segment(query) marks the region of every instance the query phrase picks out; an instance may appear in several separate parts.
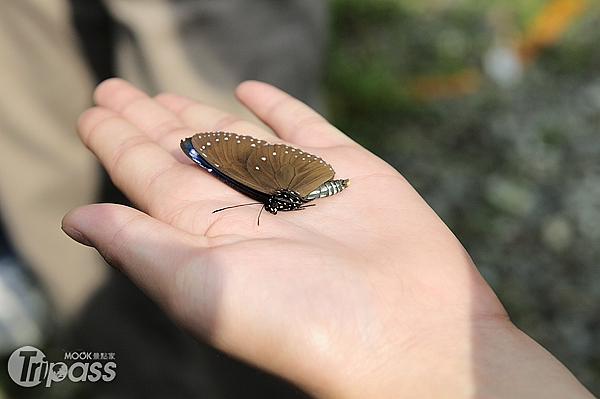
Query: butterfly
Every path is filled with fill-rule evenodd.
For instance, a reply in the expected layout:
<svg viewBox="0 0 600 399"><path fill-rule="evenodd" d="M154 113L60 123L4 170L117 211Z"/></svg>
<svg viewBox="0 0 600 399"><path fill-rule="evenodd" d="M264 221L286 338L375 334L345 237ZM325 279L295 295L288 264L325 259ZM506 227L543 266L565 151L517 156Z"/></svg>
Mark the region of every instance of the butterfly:
<svg viewBox="0 0 600 399"><path fill-rule="evenodd" d="M270 144L264 140L228 132L210 132L206 133L198 133L181 141L180 146L186 155L212 175L232 188L262 204L264 210L275 215L280 211L290 211L304 209L310 201L339 193L349 185L349 179L340 179L334 180L335 172L331 166L322 159L306 152L283 144ZM242 204L215 210L213 213L226 209L250 204Z"/></svg>

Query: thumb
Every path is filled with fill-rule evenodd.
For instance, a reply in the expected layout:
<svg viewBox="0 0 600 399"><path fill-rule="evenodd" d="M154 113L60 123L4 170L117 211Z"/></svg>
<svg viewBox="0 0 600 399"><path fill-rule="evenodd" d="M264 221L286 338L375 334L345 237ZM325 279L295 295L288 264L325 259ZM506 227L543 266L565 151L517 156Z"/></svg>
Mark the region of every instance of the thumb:
<svg viewBox="0 0 600 399"><path fill-rule="evenodd" d="M108 263L125 274L145 293L168 312L173 310L182 299L181 282L186 279L185 274L194 252L206 247L206 237L191 235L135 209L126 206L113 204L92 204L76 208L68 212L62 220L62 229L69 237L83 244L96 248Z"/></svg>

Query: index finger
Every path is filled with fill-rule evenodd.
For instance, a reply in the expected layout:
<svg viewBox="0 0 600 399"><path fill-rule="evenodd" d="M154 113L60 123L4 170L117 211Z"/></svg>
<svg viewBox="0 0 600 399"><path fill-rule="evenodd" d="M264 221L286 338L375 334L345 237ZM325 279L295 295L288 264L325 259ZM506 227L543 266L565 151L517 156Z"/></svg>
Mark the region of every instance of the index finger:
<svg viewBox="0 0 600 399"><path fill-rule="evenodd" d="M164 136L170 137L177 145L175 156L171 154L151 137L113 110L98 105L84 112L78 120L78 128L82 141L96 156L106 169L116 186L139 208L163 221L168 221L180 212L193 211L209 205L207 199L229 189L206 173L198 173L198 167L180 162L188 159L179 148L179 141L183 138L194 134L190 129L178 127L177 123L172 124L173 130L164 132ZM137 90L130 86L132 91L123 90L126 95L134 94ZM144 113L140 106L138 119L143 119ZM147 113L152 113L154 107L148 107ZM130 98L133 102L137 101L135 95ZM189 187L198 187L202 189L193 190Z"/></svg>
<svg viewBox="0 0 600 399"><path fill-rule="evenodd" d="M129 83L119 78L111 78L100 83L94 92L94 99L96 104L113 112L128 122L171 153L182 162L185 158L180 156L179 141L188 134L188 128L185 123L169 110L161 105L145 93Z"/></svg>

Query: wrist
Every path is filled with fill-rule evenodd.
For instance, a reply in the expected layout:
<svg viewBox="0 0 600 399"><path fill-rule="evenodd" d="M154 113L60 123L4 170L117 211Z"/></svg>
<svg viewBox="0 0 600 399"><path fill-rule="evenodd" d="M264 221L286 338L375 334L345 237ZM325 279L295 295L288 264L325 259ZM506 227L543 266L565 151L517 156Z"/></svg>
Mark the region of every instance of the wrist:
<svg viewBox="0 0 600 399"><path fill-rule="evenodd" d="M517 328L507 319L487 321L458 327L431 329L427 336L416 337L414 345L407 341L387 351L383 346L377 351L373 351L371 358L360 362L361 367L345 367L346 374L337 377L331 391L316 395L323 398L363 398L367 397L388 398L509 398L513 399L560 398L593 398L569 370L541 346Z"/></svg>
<svg viewBox="0 0 600 399"><path fill-rule="evenodd" d="M529 399L544 398L595 398L575 377L569 370L544 348L507 320L502 322L480 327L474 337L473 362L473 373L476 390L475 397L496 398L525 398Z"/></svg>

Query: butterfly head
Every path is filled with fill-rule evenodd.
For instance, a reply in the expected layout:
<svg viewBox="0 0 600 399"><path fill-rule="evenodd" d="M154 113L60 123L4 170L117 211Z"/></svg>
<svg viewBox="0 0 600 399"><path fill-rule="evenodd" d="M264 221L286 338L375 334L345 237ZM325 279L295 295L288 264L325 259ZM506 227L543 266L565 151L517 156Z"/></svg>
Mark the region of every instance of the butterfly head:
<svg viewBox="0 0 600 399"><path fill-rule="evenodd" d="M304 204L308 201L303 198L296 192L291 190L285 189L280 189L271 194L265 204L264 209L269 212L276 215L278 211L290 211L302 209Z"/></svg>

